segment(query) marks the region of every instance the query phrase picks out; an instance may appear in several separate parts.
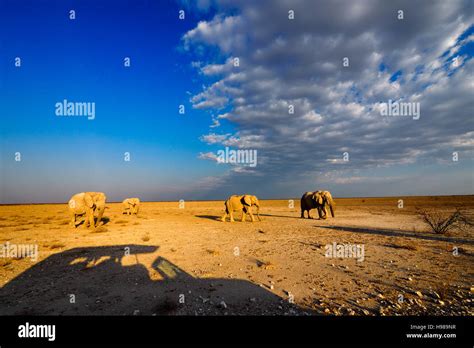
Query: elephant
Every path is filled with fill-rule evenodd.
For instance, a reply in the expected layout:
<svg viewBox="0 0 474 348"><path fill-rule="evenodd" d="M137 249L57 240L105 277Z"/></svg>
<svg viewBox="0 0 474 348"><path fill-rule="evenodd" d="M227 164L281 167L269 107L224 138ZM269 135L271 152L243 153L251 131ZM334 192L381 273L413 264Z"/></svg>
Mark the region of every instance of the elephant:
<svg viewBox="0 0 474 348"><path fill-rule="evenodd" d="M139 211L140 203L140 202L139 198L128 198L122 201L123 208L123 213L130 215L134 214L137 215Z"/></svg>
<svg viewBox="0 0 474 348"><path fill-rule="evenodd" d="M104 213L106 200L106 195L101 192L81 192L83 193L78 193L72 196L68 203L70 213L71 217L71 226L76 227L76 216L82 215L86 214L85 221L85 226L87 227L91 226L94 228L100 225L103 213ZM95 211L98 213L97 218L97 223L95 222L94 215Z"/></svg>
<svg viewBox="0 0 474 348"><path fill-rule="evenodd" d="M233 213L235 211L242 211L242 222L244 222L246 214L249 214L252 222L256 221L255 220L251 210L252 206L257 206L257 216L259 221L261 221L259 214L259 202L257 197L253 195L245 195L233 195L228 198L225 202L225 213L221 220L221 221L225 222L228 215L230 216L230 222L234 222Z"/></svg>
<svg viewBox="0 0 474 348"><path fill-rule="evenodd" d="M316 208L320 219L326 219L328 216L328 207L329 207L332 217L335 217L335 203L330 192L328 191L317 191L313 192L305 192L301 198L301 218L304 218L304 212L307 211L308 213L308 218L311 219L310 210Z"/></svg>

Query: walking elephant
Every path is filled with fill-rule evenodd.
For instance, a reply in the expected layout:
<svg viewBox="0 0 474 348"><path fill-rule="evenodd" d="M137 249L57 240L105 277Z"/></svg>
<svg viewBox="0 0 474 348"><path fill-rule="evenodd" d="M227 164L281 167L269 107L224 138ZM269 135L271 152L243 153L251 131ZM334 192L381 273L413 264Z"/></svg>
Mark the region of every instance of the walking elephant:
<svg viewBox="0 0 474 348"><path fill-rule="evenodd" d="M122 203L123 209L123 213L129 215L135 214L136 215L138 214L140 205L140 201L139 198L126 198Z"/></svg>
<svg viewBox="0 0 474 348"><path fill-rule="evenodd" d="M94 228L100 225L103 214L105 209L106 199L106 195L101 192L81 192L83 193L78 193L72 196L68 203L70 213L71 217L71 226L76 227L76 217L80 216L85 214L85 226L87 227L91 226ZM95 212L97 212L97 223L95 220Z"/></svg>
<svg viewBox="0 0 474 348"><path fill-rule="evenodd" d="M304 212L307 211L308 217L311 220L310 211L312 209L317 209L318 213L320 219L326 219L328 216L328 207L330 211L333 218L335 215L335 203L330 192L328 191L317 191L313 192L305 192L301 198L301 218L304 218Z"/></svg>
<svg viewBox="0 0 474 348"><path fill-rule="evenodd" d="M252 206L256 206L257 208L256 212L259 221L261 221L259 214L259 202L256 196L245 194L247 195L235 195L231 196L226 200L225 205L225 215L220 219L224 222L226 221L226 217L229 216L230 218L230 222L234 222L233 212L238 211L242 211L242 222L244 222L246 214L249 214L252 222L256 221L255 220L251 210Z"/></svg>

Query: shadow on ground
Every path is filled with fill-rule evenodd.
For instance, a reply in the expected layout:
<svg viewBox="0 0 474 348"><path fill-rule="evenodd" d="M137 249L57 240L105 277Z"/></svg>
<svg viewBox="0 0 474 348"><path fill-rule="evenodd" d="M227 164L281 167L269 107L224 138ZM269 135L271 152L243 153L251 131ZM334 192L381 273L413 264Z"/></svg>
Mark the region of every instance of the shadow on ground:
<svg viewBox="0 0 474 348"><path fill-rule="evenodd" d="M299 307L263 288L245 280L212 278L195 278L166 259L158 256L152 264L152 278L149 270L139 261L143 254L154 253L160 247L140 245L119 245L113 246L78 248L55 254L36 264L12 280L0 289L0 315L170 315L221 315L226 314L241 315L283 315L287 313L297 315L317 313Z"/></svg>
<svg viewBox="0 0 474 348"><path fill-rule="evenodd" d="M221 221L222 216L206 215L195 215L195 217L206 219L217 221Z"/></svg>
<svg viewBox="0 0 474 348"><path fill-rule="evenodd" d="M299 216L282 215L278 215L264 214L260 214L260 216L273 217L288 218L301 219L301 217Z"/></svg>
<svg viewBox="0 0 474 348"><path fill-rule="evenodd" d="M431 233L423 232L416 232L400 230L386 229L366 228L343 226L325 226L321 225L315 227L334 230L346 232L351 232L376 235L399 237L415 238L424 240L439 241L444 241L453 243L468 244L474 245L474 240L470 239L466 239L446 236L436 235Z"/></svg>

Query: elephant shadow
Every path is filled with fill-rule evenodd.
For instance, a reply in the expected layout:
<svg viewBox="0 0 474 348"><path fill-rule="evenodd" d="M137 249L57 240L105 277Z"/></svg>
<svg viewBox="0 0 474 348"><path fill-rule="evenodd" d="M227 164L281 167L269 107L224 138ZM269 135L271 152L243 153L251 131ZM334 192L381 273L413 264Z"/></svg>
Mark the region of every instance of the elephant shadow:
<svg viewBox="0 0 474 348"><path fill-rule="evenodd" d="M467 244L474 245L474 240L472 239L452 237L439 235L428 233L422 233L405 230L400 230L381 228L366 228L347 226L323 226L319 225L314 227L326 229L334 230L342 232L375 235L387 236L392 237L413 238L422 240L435 241L439 241L455 243Z"/></svg>
<svg viewBox="0 0 474 348"><path fill-rule="evenodd" d="M41 261L11 280L0 289L0 315L226 315L281 315L288 313L295 315L304 315L317 314L314 311L300 307L247 280L216 278L196 278L165 258L158 255L149 268L139 262L143 257L159 250L159 246L133 245L108 246L76 248L52 255Z"/></svg>
<svg viewBox="0 0 474 348"><path fill-rule="evenodd" d="M195 217L206 219L217 221L221 221L222 216L208 215L195 215Z"/></svg>
<svg viewBox="0 0 474 348"><path fill-rule="evenodd" d="M101 225L105 225L109 223L110 222L110 218L105 216L104 215L101 219ZM84 214L80 216L83 217L79 222L76 222L76 227L78 227L84 224L85 222L85 214ZM98 223L98 217L96 216L94 216L94 221L97 226Z"/></svg>

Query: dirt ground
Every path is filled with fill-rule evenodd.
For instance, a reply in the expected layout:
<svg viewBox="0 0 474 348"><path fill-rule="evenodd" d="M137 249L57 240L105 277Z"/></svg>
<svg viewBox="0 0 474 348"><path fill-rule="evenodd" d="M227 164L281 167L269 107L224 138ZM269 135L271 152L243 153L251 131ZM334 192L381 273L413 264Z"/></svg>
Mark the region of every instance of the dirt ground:
<svg viewBox="0 0 474 348"><path fill-rule="evenodd" d="M300 218L299 199L295 198L293 208L289 200L261 200L261 222L218 222L224 211L223 201L187 202L181 209L178 202L143 203L138 217L122 215L120 203L109 203L104 215L105 225L90 231L82 226L75 229L69 226L67 204L19 205L0 205L0 243L38 245L40 255L35 263L30 257L16 258L0 258L0 315L24 314L111 315L314 315L472 315L474 235L472 230L456 231L443 235L432 233L416 214L415 207L448 212L459 206L472 217L474 213L474 196L455 196L451 197L336 198L336 217L325 220ZM326 257L326 244L358 244L364 247L364 259ZM398 207L398 199L403 199L403 209Z"/></svg>

